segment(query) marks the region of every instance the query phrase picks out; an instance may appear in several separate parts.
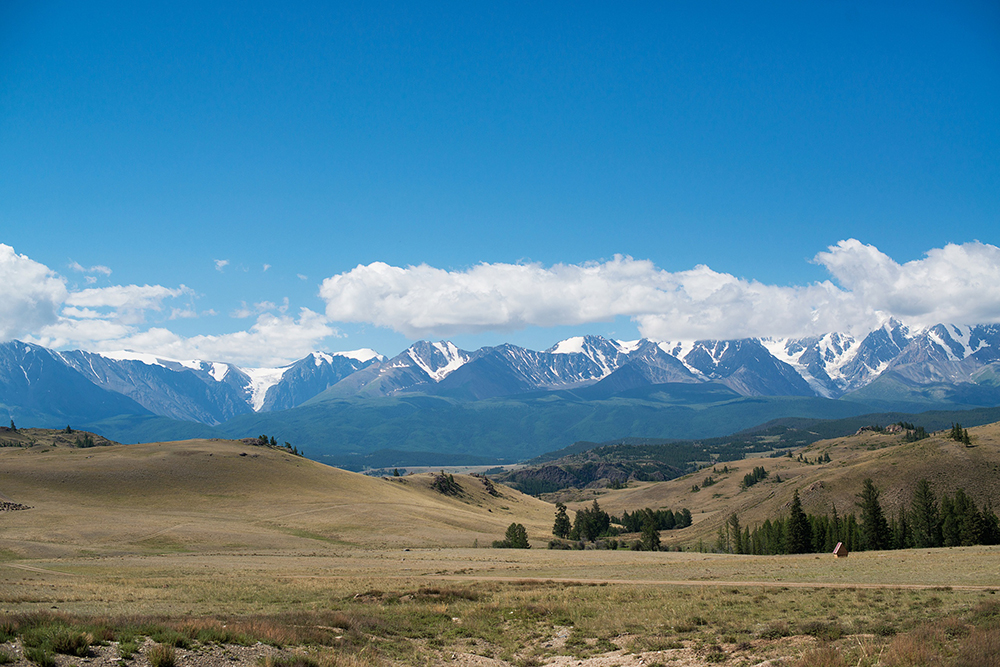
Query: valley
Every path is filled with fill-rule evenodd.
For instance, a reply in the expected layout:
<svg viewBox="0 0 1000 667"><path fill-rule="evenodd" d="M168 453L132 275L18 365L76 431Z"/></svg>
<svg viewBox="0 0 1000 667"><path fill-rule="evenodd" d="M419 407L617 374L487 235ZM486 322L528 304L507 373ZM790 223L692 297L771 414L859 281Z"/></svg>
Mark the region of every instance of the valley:
<svg viewBox="0 0 1000 667"><path fill-rule="evenodd" d="M201 440L128 445L77 446L89 433L24 429L6 433L7 446L0 448L0 499L27 508L0 513L0 620L15 630L22 624L103 629L110 643L89 649L93 660L115 655L125 637L141 636L134 664L146 665L146 653L172 636L180 664L211 664L228 650L231 665L297 659L304 665L621 665L678 664L895 665L912 650L953 665L986 651L999 632L1000 546L984 546L856 552L843 561L826 554L755 556L698 551L733 511L746 525L787 511L788 496L797 489L808 508L851 507L861 477L876 475L889 513L904 499L892 490L924 476L940 491L959 484L981 503L999 498L1000 424L970 428L971 448L938 435L907 444L896 434L870 432L808 444L787 456L730 462L724 474L707 468L685 478L662 482L632 482L620 489L569 490L548 498L582 509L595 499L614 513L646 507L690 507L694 525L661 533L663 544L683 551L549 550L555 505L494 483L494 494L478 476L453 475L459 492L448 496L436 488L436 473L376 478L338 470L255 440ZM526 526L532 549L489 549L511 522ZM744 470L762 464L771 471L771 478L741 491ZM693 493L691 485L714 473L716 484ZM7 641L8 654L22 645Z"/></svg>

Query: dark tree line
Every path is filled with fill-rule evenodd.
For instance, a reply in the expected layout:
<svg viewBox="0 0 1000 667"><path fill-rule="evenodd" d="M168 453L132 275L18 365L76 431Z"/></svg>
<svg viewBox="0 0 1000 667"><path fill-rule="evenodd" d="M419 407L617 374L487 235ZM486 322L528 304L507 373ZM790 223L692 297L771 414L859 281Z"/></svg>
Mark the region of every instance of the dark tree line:
<svg viewBox="0 0 1000 667"><path fill-rule="evenodd" d="M562 539L593 541L603 537L615 537L623 533L644 533L644 539L659 544L659 531L691 526L692 519L690 511L685 508L675 513L669 509L655 510L648 508L630 513L626 510L620 518L611 516L601 508L595 499L591 507L576 511L574 521L570 522L565 505L557 502L553 535ZM656 532L655 538L649 533Z"/></svg>
<svg viewBox="0 0 1000 667"><path fill-rule="evenodd" d="M691 525L692 519L690 512L686 507L674 513L671 509L654 510L647 508L641 510L637 510L630 515L628 511L624 511L621 518L611 517L612 523L622 526L624 532L628 533L641 532L648 520L652 523L657 530L669 530L683 528Z"/></svg>
<svg viewBox="0 0 1000 667"><path fill-rule="evenodd" d="M738 516L732 515L719 532L716 549L735 553L762 554L829 553L841 541L849 551L1000 544L1000 520L989 507L979 508L961 487L951 496L945 494L938 500L926 479L920 481L912 491L910 504L888 519L879 502L880 493L871 479L866 479L856 501L858 513L839 516L835 506L829 515L807 515L803 510L796 490L788 516L769 519L752 530L740 527Z"/></svg>

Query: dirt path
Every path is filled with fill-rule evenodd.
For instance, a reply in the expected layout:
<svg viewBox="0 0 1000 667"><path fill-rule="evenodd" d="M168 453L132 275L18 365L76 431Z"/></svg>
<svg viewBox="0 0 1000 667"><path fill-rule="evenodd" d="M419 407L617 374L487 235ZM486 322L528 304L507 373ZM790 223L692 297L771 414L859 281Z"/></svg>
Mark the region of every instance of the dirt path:
<svg viewBox="0 0 1000 667"><path fill-rule="evenodd" d="M1000 590L1000 582L997 586L974 585L908 584L879 584L842 582L838 583L824 582L755 581L749 580L726 581L720 580L654 580L632 579L591 579L547 577L441 575L416 575L430 579L460 581L484 581L583 584L590 585L651 585L674 586L739 586L801 588L835 588L925 590L944 589L978 591Z"/></svg>
<svg viewBox="0 0 1000 667"><path fill-rule="evenodd" d="M35 572L49 574L55 574L72 577L77 575L73 573L62 572L60 571L40 568L26 565L10 563L2 563L6 566L25 570Z"/></svg>

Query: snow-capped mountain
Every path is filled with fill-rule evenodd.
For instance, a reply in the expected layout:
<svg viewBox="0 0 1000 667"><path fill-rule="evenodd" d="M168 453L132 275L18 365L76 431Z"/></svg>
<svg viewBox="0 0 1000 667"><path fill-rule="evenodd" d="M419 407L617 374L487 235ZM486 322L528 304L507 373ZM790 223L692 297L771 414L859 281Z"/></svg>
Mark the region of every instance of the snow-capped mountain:
<svg viewBox="0 0 1000 667"><path fill-rule="evenodd" d="M288 366L279 368L242 368L232 364L197 360L177 360L128 351L101 353L78 351L57 352L15 341L0 345L0 403L15 406L22 404L28 388L34 390L40 380L57 373L62 380L46 390L51 398L71 388L78 394L80 386L100 388L118 399L127 398L150 413L175 419L214 425L251 412L294 407L351 374L382 359L377 353L367 350L329 354L316 352ZM131 405L124 413L136 413L135 406Z"/></svg>
<svg viewBox="0 0 1000 667"><path fill-rule="evenodd" d="M54 414L150 414L213 425L250 413L290 409L321 397L374 397L421 393L472 401L542 391L587 389L589 397L609 396L647 386L677 383L718 383L744 396L817 396L834 399L860 391L883 401L902 385L910 398L933 384L937 396L956 386L964 404L990 405L1000 386L1000 325L939 325L915 332L893 320L859 340L842 332L800 339L760 339L684 341L615 341L592 335L567 339L542 352L507 344L465 352L450 342L419 341L390 360L371 350L331 353L316 352L281 368L244 368L221 362L169 359L134 352L100 353L77 351L57 352L15 341L0 344L0 405L13 414L36 411Z"/></svg>

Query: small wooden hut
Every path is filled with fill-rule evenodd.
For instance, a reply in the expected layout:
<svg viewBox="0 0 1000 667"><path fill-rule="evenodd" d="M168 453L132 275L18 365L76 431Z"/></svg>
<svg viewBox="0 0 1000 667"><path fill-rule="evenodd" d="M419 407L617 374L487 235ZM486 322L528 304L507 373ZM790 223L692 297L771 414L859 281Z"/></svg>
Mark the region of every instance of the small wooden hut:
<svg viewBox="0 0 1000 667"><path fill-rule="evenodd" d="M846 558L848 555L848 550L846 546L842 542L838 542L834 550L833 551L833 555L837 558Z"/></svg>

